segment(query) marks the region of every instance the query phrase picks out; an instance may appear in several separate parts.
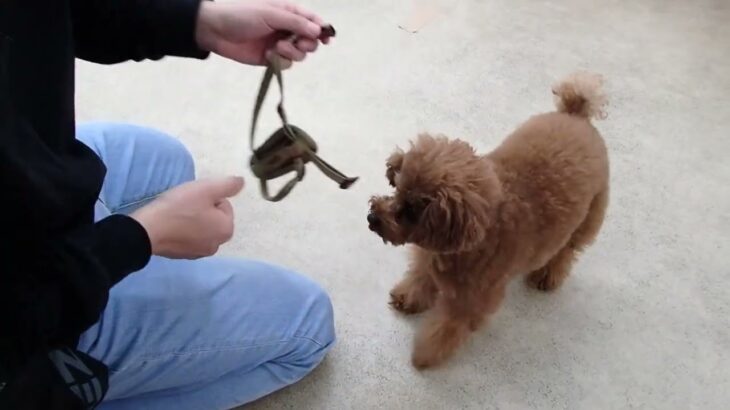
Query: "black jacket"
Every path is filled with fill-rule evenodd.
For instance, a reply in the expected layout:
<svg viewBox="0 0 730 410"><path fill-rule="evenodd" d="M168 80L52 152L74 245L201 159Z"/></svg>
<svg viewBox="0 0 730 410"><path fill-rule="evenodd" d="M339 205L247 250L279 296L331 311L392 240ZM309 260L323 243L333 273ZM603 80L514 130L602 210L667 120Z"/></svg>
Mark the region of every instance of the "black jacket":
<svg viewBox="0 0 730 410"><path fill-rule="evenodd" d="M1 0L0 8L0 238L0 409L78 409L94 407L106 393L108 379L106 365L75 350L79 335L96 322L106 305L109 289L129 274L146 266L151 252L149 240L145 231L136 221L126 216L114 215L94 224L93 212L106 170L99 158L75 138L74 101L74 64L76 58L104 64L177 56L203 59L208 55L195 45L194 30L200 0Z"/></svg>

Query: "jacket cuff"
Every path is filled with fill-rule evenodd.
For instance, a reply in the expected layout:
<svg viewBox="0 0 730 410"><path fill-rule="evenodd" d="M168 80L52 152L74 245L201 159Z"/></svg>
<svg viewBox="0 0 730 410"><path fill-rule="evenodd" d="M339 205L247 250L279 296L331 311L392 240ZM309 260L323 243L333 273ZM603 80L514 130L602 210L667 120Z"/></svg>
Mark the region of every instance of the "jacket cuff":
<svg viewBox="0 0 730 410"><path fill-rule="evenodd" d="M145 267L151 258L151 242L145 229L138 221L128 216L120 214L114 214L100 221L95 224L95 236L100 239L94 243L94 252L101 264L106 267L110 275L110 287L122 280L126 276Z"/></svg>
<svg viewBox="0 0 730 410"><path fill-rule="evenodd" d="M165 0L160 0L157 5L159 12L159 21L155 22L157 32L155 36L158 43L155 49L163 51L165 55L191 58L204 59L210 55L209 51L201 49L196 40L196 28L201 1L213 1L211 0L177 0L173 1Z"/></svg>

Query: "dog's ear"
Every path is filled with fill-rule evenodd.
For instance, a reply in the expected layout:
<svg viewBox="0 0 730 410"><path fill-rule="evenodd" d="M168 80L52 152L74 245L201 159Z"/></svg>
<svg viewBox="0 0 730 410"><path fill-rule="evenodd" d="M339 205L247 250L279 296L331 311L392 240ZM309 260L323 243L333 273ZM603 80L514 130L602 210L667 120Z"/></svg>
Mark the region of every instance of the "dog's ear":
<svg viewBox="0 0 730 410"><path fill-rule="evenodd" d="M480 243L486 239L487 232L491 225L491 211L490 205L485 198L479 194L469 190L462 199L460 218L453 228L462 233L461 237L461 241L457 241L459 250L466 250Z"/></svg>
<svg viewBox="0 0 730 410"><path fill-rule="evenodd" d="M404 156L404 152L400 149L396 149L389 157L386 162L386 177L388 180L390 185L394 187L396 186L395 181L395 177L397 173L399 173L402 167Z"/></svg>
<svg viewBox="0 0 730 410"><path fill-rule="evenodd" d="M422 223L419 227L418 241L426 247L437 251L448 252L466 251L482 242L485 238L490 224L489 218L488 205L484 199L476 193L472 192L461 193L441 194L427 206L423 214Z"/></svg>

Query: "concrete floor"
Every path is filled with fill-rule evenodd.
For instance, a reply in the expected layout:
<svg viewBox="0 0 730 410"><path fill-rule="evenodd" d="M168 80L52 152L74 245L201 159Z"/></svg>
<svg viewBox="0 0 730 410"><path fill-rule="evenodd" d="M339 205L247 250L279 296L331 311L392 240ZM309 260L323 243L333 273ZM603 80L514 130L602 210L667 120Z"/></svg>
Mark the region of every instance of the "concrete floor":
<svg viewBox="0 0 730 410"><path fill-rule="evenodd" d="M360 180L350 191L342 191L313 169L285 202L273 204L263 201L247 168L249 123L254 96L262 72L213 57L206 63L169 59L159 63L127 64L111 68L83 64L79 66L78 93L79 119L115 119L155 126L179 136L194 151L201 176L235 172L249 177L249 189L235 200L238 227L235 238L222 252L275 261L308 273L332 293L340 342L322 366L302 382L253 404L251 409L444 409L449 408L564 409L722 409L730 403L730 242L730 100L730 2L723 0L594 0L453 0L449 14L413 35L398 28L411 3L394 0L349 1L316 0L306 3L336 25L338 39L287 74L287 106L292 121L317 136L323 157ZM612 158L613 197L603 235L576 267L574 275L558 293L544 296L514 283L503 306L490 325L476 335L446 368L421 374L410 368L409 357L415 321L401 318L386 307L388 291L405 269L405 250L389 248L366 230L367 197L387 189L382 162L392 149L424 129L470 140L482 151L494 146L531 113L552 109L550 84L574 69L588 69L605 74L611 103L607 120L597 124L606 137ZM271 99L258 140L277 125Z"/></svg>

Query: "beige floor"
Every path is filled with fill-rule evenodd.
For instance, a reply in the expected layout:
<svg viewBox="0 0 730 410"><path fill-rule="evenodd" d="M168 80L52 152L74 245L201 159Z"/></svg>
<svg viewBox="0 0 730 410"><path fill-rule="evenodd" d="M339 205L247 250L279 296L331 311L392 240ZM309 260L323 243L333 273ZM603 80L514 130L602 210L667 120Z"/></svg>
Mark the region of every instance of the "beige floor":
<svg viewBox="0 0 730 410"><path fill-rule="evenodd" d="M344 171L362 177L351 191L341 191L313 169L289 198L278 205L263 202L247 168L247 129L260 71L213 58L205 64L172 58L160 63L128 64L110 68L83 64L79 66L79 118L125 120L158 127L179 136L196 155L200 175L242 173L249 178L249 189L235 201L238 227L234 240L223 252L276 261L310 274L331 292L336 311L339 345L311 377L250 407L256 409L454 409L458 408L543 409L722 409L730 403L730 165L730 2L723 0L590 0L454 0L449 14L413 35L397 28L411 3L393 0L355 1L313 0L307 3L336 25L338 39L287 74L287 106L293 122L316 134L323 156ZM392 149L424 129L467 139L483 151L496 145L505 134L532 113L552 109L550 84L574 69L590 69L606 75L611 103L608 119L598 124L608 141L612 157L613 199L604 232L562 290L552 295L536 294L515 282L501 310L487 329L480 331L445 369L419 374L409 366L409 352L415 321L400 318L386 307L387 293L405 267L405 251L386 247L366 230L367 197L387 189L382 161ZM276 126L273 104L269 104L261 135Z"/></svg>

